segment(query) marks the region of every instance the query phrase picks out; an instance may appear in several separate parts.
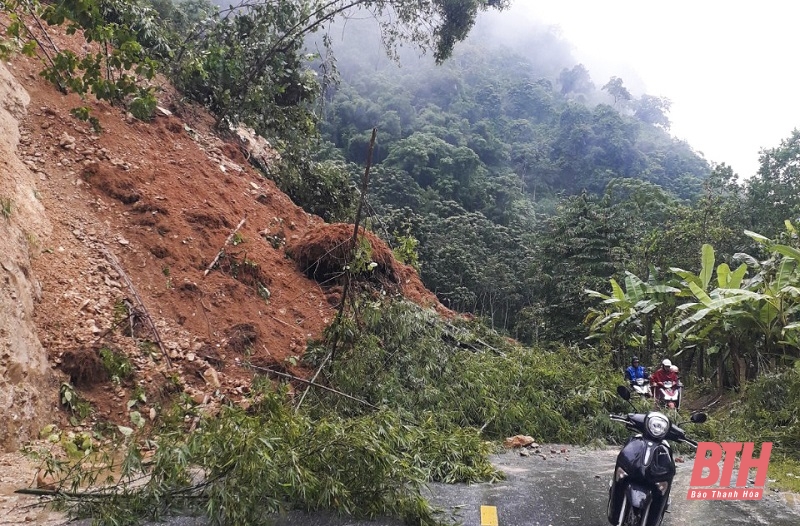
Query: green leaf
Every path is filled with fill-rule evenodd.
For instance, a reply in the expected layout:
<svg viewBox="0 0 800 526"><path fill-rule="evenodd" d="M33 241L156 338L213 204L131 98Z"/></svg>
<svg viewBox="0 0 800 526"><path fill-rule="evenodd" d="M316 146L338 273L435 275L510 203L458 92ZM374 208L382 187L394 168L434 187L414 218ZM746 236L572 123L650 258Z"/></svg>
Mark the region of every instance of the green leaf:
<svg viewBox="0 0 800 526"><path fill-rule="evenodd" d="M143 428L145 424L145 420L139 411L134 411L130 412L130 421L139 428Z"/></svg>
<svg viewBox="0 0 800 526"><path fill-rule="evenodd" d="M756 241L760 243L768 243L772 240L760 234L747 230L746 231L745 229L744 234L750 237Z"/></svg>
<svg viewBox="0 0 800 526"><path fill-rule="evenodd" d="M612 294L614 298L621 301L625 300L625 293L615 279L611 278L610 281L612 289Z"/></svg>
<svg viewBox="0 0 800 526"><path fill-rule="evenodd" d="M123 436L128 437L132 434L134 430L132 428L124 426L118 425L118 429Z"/></svg>
<svg viewBox="0 0 800 526"><path fill-rule="evenodd" d="M731 273L728 284L728 288L737 289L741 287L742 281L747 271L748 266L743 262L736 270Z"/></svg>
<svg viewBox="0 0 800 526"><path fill-rule="evenodd" d="M800 262L800 251L792 247L785 245L774 245L773 250L781 254L786 257L794 260Z"/></svg>
<svg viewBox="0 0 800 526"><path fill-rule="evenodd" d="M688 283L694 283L700 286L702 282L700 278L696 275L689 271L686 271L682 269L674 267L670 267L670 271L682 278Z"/></svg>
<svg viewBox="0 0 800 526"><path fill-rule="evenodd" d="M699 301L708 307L712 301L708 294L706 293L704 289L694 282L690 282L689 287L692 292Z"/></svg>
<svg viewBox="0 0 800 526"><path fill-rule="evenodd" d="M702 264L700 276L701 284L703 290L707 290L713 271L715 260L715 255L713 247L707 243L702 246L702 251L701 264Z"/></svg>
<svg viewBox="0 0 800 526"><path fill-rule="evenodd" d="M719 288L727 288L731 278L731 272L729 266L725 263L721 263L717 268L717 280Z"/></svg>

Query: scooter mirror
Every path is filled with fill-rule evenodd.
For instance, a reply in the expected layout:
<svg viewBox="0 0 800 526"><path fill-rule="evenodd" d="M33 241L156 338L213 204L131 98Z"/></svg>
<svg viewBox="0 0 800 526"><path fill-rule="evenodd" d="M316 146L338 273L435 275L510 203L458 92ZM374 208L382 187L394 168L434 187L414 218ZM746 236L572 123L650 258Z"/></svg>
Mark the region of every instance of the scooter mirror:
<svg viewBox="0 0 800 526"><path fill-rule="evenodd" d="M701 412L702 413L696 413L691 416L690 420L694 423L702 423L706 421L707 420L707 416L706 414Z"/></svg>
<svg viewBox="0 0 800 526"><path fill-rule="evenodd" d="M628 388L624 386L618 386L617 388L617 392L620 397L627 401L629 401L631 397L631 394Z"/></svg>

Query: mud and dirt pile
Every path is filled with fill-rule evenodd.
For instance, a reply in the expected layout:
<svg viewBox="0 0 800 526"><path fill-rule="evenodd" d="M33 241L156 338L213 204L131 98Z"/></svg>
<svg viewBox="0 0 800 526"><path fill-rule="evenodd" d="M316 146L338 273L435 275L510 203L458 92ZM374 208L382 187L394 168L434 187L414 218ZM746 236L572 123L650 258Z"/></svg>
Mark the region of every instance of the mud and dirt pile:
<svg viewBox="0 0 800 526"><path fill-rule="evenodd" d="M440 314L453 317L454 313L442 305L433 293L424 287L416 270L412 267L396 260L392 251L387 244L373 233L360 228L355 245L353 241L354 225L350 224L337 223L320 225L302 238L289 244L286 251L297 263L299 270L334 294L333 301L340 299L336 295L344 277L346 268L354 264L359 268L353 268L355 281L360 285L378 287L390 293L399 294L422 306L435 308Z"/></svg>
<svg viewBox="0 0 800 526"><path fill-rule="evenodd" d="M356 246L353 242L354 225L339 223L319 226L297 242L289 245L288 252L298 264L303 273L322 284L338 284L339 278L344 276L346 267L356 263L365 268L353 269L357 280L374 281L397 286L399 282L398 264L387 244L371 232L359 229Z"/></svg>

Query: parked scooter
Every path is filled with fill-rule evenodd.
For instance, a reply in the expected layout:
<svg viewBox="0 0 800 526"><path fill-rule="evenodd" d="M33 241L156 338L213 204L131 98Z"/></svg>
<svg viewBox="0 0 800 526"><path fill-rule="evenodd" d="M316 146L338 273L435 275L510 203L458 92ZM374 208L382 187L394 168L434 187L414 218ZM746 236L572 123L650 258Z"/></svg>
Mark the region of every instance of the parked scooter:
<svg viewBox="0 0 800 526"><path fill-rule="evenodd" d="M670 494L676 469L673 452L667 439L688 444L696 448L698 443L687 438L684 430L671 422L667 416L659 412L654 411L646 414L632 413L625 415L610 415L611 419L625 424L627 428L638 433L627 441L618 455L613 475L610 484L607 511L607 517L610 524L618 526L660 526L670 503ZM621 386L617 388L618 395L630 402L631 392L625 387ZM702 423L707 419L704 413L692 414L691 423Z"/></svg>

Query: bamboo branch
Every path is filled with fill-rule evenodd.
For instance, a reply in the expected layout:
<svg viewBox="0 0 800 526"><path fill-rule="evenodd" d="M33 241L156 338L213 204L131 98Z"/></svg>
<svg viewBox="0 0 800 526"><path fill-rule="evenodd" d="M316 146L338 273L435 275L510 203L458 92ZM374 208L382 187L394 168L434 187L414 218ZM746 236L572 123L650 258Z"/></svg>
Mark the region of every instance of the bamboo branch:
<svg viewBox="0 0 800 526"><path fill-rule="evenodd" d="M111 252L106 247L103 250L108 260L124 280L132 295L137 304L137 308L141 313L150 328L155 340L158 345L170 368L172 367L172 363L161 339L157 329L151 317L128 275L124 270Z"/></svg>
<svg viewBox="0 0 800 526"><path fill-rule="evenodd" d="M210 272L217 263L220 258L224 252L225 248L230 242L236 234L246 221L246 215L239 223L235 229L228 237L222 247L219 251L216 256L211 263L207 268L204 273L204 278Z"/></svg>
<svg viewBox="0 0 800 526"><path fill-rule="evenodd" d="M306 384L310 387L316 387L349 399L376 410L378 410L378 407L366 401L343 392L290 374L277 371L268 368L264 368L249 364L242 364L243 367L248 367L257 371L265 372Z"/></svg>

